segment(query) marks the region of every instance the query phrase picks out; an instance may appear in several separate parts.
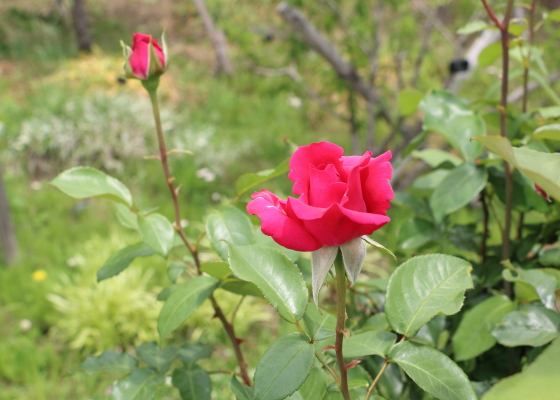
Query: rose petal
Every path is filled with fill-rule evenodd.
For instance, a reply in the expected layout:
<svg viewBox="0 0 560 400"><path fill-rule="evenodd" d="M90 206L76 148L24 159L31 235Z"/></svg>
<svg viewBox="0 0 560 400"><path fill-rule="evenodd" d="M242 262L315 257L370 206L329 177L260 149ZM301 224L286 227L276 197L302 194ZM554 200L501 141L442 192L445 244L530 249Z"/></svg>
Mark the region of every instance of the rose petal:
<svg viewBox="0 0 560 400"><path fill-rule="evenodd" d="M392 166L389 161L392 157L391 151L388 151L377 157L371 159L367 167L362 169L362 187L364 199L368 213L385 215L390 205L389 201L394 198L394 194L390 182L392 175Z"/></svg>
<svg viewBox="0 0 560 400"><path fill-rule="evenodd" d="M332 164L340 174L345 172L342 166L341 158L344 151L341 147L329 142L319 142L298 148L291 158L289 166L291 170L287 177L294 182L292 190L294 194L299 195L308 193L309 187L310 175L309 171L311 166L315 166L318 170L320 166ZM341 176L341 180L345 181L346 176Z"/></svg>
<svg viewBox="0 0 560 400"><path fill-rule="evenodd" d="M260 218L262 223L261 230L264 234L272 237L275 242L289 249L300 251L315 251L322 247L321 243L316 240L309 232L307 232L301 222L289 217L284 210L285 203L279 200L277 196L267 191L253 194L254 200L248 203L247 208L248 213L252 215L256 215Z"/></svg>
<svg viewBox="0 0 560 400"><path fill-rule="evenodd" d="M345 209L336 203L328 208L319 208L310 206L301 202L297 199L290 197L288 199L288 209L292 209L296 217L302 221L306 231L310 233L316 240L326 246L338 246L360 236L371 234L372 232L391 220L383 215L378 215L363 213Z"/></svg>
<svg viewBox="0 0 560 400"><path fill-rule="evenodd" d="M362 190L361 170L369 164L372 154L369 150L361 157L353 157L352 166L344 167L348 172L347 191L341 204L345 208L361 212L366 212L366 206L363 195ZM346 159L350 157L343 157L343 163Z"/></svg>
<svg viewBox="0 0 560 400"><path fill-rule="evenodd" d="M149 44L151 38L155 52L164 67L165 65L165 57L162 49L159 43L149 35L138 33L134 33L133 38L132 53L129 60L130 65L134 74L139 77L144 79L148 77L149 61Z"/></svg>
<svg viewBox="0 0 560 400"><path fill-rule="evenodd" d="M325 208L334 203L339 203L342 199L347 187L345 183L341 182L337 171L333 165L329 164L324 170L319 170L312 166L309 169L309 178L310 178L308 199L307 203L315 207ZM303 199L299 198L301 202Z"/></svg>

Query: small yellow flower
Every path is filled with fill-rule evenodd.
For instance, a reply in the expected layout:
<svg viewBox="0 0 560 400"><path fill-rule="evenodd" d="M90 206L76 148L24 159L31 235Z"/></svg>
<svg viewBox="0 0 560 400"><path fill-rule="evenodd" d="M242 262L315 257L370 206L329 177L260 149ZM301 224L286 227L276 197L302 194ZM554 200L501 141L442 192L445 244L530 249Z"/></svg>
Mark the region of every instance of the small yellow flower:
<svg viewBox="0 0 560 400"><path fill-rule="evenodd" d="M33 272L32 277L33 280L39 282L45 280L47 277L47 273L43 270L37 270Z"/></svg>

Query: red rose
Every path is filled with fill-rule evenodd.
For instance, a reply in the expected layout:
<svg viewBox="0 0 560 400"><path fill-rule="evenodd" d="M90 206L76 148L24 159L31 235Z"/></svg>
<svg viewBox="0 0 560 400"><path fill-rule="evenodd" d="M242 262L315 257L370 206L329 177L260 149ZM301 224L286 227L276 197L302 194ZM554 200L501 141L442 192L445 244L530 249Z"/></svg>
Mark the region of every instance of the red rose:
<svg viewBox="0 0 560 400"><path fill-rule="evenodd" d="M270 236L279 244L290 249L300 251L315 251L324 246L339 246L361 236L370 234L391 220L385 214L394 196L389 180L392 176L391 155L390 151L372 159L370 150L362 156L343 157L343 148L331 143L321 142L301 147L294 153L290 162L291 171L287 177L294 182L293 191L299 198L288 197L287 201L281 200L274 194L265 190L252 195L253 200L246 206L250 215L258 215L262 222L262 232Z"/></svg>
<svg viewBox="0 0 560 400"><path fill-rule="evenodd" d="M164 35L162 41L163 47L150 35L139 33L133 34L133 43L132 48L127 46L123 46L127 60L125 63L125 70L128 77L144 80L153 77L161 75L167 67L167 53Z"/></svg>

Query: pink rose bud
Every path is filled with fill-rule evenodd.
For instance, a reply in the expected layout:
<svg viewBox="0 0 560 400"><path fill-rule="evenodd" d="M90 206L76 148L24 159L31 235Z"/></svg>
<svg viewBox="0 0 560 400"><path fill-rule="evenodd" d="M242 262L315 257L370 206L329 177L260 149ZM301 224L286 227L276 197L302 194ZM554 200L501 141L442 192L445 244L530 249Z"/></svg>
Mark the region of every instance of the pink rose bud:
<svg viewBox="0 0 560 400"><path fill-rule="evenodd" d="M161 38L162 46L150 35L139 33L133 34L133 42L132 49L121 41L121 45L123 48L123 52L126 60L124 64L125 74L127 78L145 80L159 76L164 73L167 68L168 64L167 47L164 33Z"/></svg>
<svg viewBox="0 0 560 400"><path fill-rule="evenodd" d="M392 175L391 151L374 158L369 150L362 156L343 156L343 149L333 143L321 142L298 148L290 160L290 172L288 176L294 183L292 191L300 198L290 197L286 200L282 200L272 193L265 190L252 195L253 200L246 206L249 214L258 216L262 222L261 231L286 248L298 251L315 251L325 246L339 246L364 235L369 235L390 221L386 214L394 195L389 181Z"/></svg>
<svg viewBox="0 0 560 400"><path fill-rule="evenodd" d="M551 202L551 201L546 191L545 191L536 184L534 184L534 187L537 194L543 197L549 202Z"/></svg>

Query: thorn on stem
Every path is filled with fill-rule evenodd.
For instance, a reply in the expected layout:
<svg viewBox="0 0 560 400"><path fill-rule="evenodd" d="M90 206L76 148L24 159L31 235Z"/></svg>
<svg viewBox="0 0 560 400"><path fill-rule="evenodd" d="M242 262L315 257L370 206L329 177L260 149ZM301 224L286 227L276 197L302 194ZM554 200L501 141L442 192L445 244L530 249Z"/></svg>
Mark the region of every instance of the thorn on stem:
<svg viewBox="0 0 560 400"><path fill-rule="evenodd" d="M337 346L329 345L325 347L322 351L323 355L326 351L331 350L338 350Z"/></svg>
<svg viewBox="0 0 560 400"><path fill-rule="evenodd" d="M241 344L241 343L245 342L245 339L237 338L236 339L237 344Z"/></svg>
<svg viewBox="0 0 560 400"><path fill-rule="evenodd" d="M361 363L361 360L354 360L352 361L348 364L345 365L345 369L347 370L352 368L356 366L357 364Z"/></svg>

